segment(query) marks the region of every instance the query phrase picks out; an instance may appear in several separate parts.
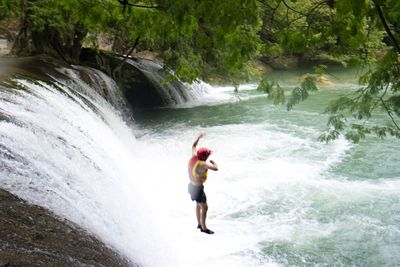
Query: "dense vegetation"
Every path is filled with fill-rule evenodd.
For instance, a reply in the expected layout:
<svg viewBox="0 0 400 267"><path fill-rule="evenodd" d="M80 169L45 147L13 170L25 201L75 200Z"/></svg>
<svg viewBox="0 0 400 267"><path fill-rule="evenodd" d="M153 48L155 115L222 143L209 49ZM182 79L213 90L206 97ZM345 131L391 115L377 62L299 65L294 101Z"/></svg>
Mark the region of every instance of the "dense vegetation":
<svg viewBox="0 0 400 267"><path fill-rule="evenodd" d="M338 138L341 132L345 132L346 138L357 142L368 134L373 133L380 137L390 135L400 138L400 93L400 63L399 58L400 48L399 44L400 32L400 2L396 0L357 0L349 1L343 0L315 1L311 0L298 1L277 0L275 1L263 1L266 10L269 15L265 16L261 36L267 45L265 55L294 53L301 57L311 58L317 54L336 58L347 64L362 64L369 66L372 62L375 66L360 78L361 88L354 93L341 97L329 105L326 111L331 115L328 122L328 129L319 139L326 141ZM306 99L311 91L317 90L313 81L316 75L310 75L303 81L301 85L293 90L287 101L282 89L277 85L265 80L260 83L260 89L265 90L276 103L286 103L289 110L298 102ZM388 123L384 125L371 124L371 118L383 110L388 116ZM326 66L316 68L316 74L322 74Z"/></svg>
<svg viewBox="0 0 400 267"><path fill-rule="evenodd" d="M250 61L257 57L269 62L277 58L294 57L303 62L324 59L334 60L343 64L376 64L374 68L359 79L363 86L355 93L342 97L330 105L327 110L331 115L328 123L329 129L321 137L322 141L336 139L344 131L347 138L358 141L370 132L382 137L389 135L400 137L400 59L400 2L396 0L228 0L221 1L213 0L7 0L0 0L0 20L16 18L20 21L20 31L14 42L13 53L19 55L46 53L61 57L68 62L77 63L83 46L98 47L100 38L110 40L114 53L129 54L134 50L148 50L157 53L180 78L187 81L212 73L223 75L235 82L246 77L246 70ZM294 89L287 101L280 86L264 80L259 85L277 103L286 103L289 109L298 102L307 98L309 91L316 90L313 80L314 76L309 76L300 86ZM384 110L388 116L388 125L370 125L369 120L378 110ZM322 73L326 66L319 66L316 73Z"/></svg>
<svg viewBox="0 0 400 267"><path fill-rule="evenodd" d="M259 44L258 40L259 22L258 5L252 0L201 1L191 0L124 1L113 0L0 0L0 16L20 16L22 27L14 46L14 53L21 55L41 53L45 52L59 55L68 61L77 62L83 44L98 45L98 37L110 38L115 52L126 54L135 48L139 50L147 50L158 52L170 68L174 69L177 75L182 79L190 81L211 69L224 73L233 77L243 68L244 64L256 55Z"/></svg>

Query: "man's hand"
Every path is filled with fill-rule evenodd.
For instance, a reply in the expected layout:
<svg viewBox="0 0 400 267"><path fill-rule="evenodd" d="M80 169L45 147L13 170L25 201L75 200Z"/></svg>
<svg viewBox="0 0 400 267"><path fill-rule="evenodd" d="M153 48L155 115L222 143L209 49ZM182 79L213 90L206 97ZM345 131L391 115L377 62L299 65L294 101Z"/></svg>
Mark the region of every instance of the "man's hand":
<svg viewBox="0 0 400 267"><path fill-rule="evenodd" d="M196 155L196 147L200 139L205 136L205 133L203 132L201 132L194 142L192 146L192 155Z"/></svg>
<svg viewBox="0 0 400 267"><path fill-rule="evenodd" d="M208 166L208 170L209 169L216 171L218 170L218 166L216 162L212 160L208 161L213 165Z"/></svg>

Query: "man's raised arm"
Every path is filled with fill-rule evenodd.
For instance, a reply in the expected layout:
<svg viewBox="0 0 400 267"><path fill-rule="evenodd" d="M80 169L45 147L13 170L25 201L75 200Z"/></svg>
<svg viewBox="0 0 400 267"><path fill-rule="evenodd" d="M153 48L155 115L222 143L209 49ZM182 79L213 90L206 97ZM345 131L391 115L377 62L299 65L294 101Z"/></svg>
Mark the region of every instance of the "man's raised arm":
<svg viewBox="0 0 400 267"><path fill-rule="evenodd" d="M194 142L192 146L192 155L196 155L197 153L197 152L196 148L199 141L203 136L204 138L205 133L202 132L202 134L201 132Z"/></svg>

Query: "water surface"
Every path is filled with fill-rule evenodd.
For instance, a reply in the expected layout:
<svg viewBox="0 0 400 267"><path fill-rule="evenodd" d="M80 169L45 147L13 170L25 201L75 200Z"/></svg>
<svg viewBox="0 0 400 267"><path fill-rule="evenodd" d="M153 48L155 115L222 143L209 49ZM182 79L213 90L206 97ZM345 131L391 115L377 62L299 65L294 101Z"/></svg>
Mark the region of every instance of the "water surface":
<svg viewBox="0 0 400 267"><path fill-rule="evenodd" d="M46 207L61 217L73 221L143 266L393 266L400 263L400 169L398 165L400 146L398 139L389 138L384 141L371 136L359 144L353 144L341 138L328 144L317 141L319 134L326 129L327 116L321 112L332 98L358 88L353 73L335 73L334 85L319 91L289 112L282 106L274 106L264 94L255 90L256 84L242 85L237 95L231 86L213 86L202 84L201 93L191 101L168 108L149 110L134 114L134 123L128 122L123 114L124 109L113 106L77 77L78 71L63 70L72 77L70 81L59 80L56 85L19 79L13 84L0 88L0 163L1 187L35 204ZM209 146L214 152L211 158L220 164L217 172L210 172L205 186L209 204L208 225L216 235L206 235L196 229L195 207L187 192L187 165L193 141L203 130L207 136L199 142L199 146ZM274 76L287 89L294 88L297 74L278 73ZM97 75L108 87L109 95L117 100L121 100L114 83L103 75Z"/></svg>

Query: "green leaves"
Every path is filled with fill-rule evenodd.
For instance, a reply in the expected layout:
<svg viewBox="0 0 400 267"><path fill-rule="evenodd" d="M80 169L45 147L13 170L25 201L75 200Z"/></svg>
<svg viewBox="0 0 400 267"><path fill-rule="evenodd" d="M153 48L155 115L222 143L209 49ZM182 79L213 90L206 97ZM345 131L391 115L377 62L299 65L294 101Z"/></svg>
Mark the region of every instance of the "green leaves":
<svg viewBox="0 0 400 267"><path fill-rule="evenodd" d="M169 0L157 1L163 7L163 12L159 12L154 20L143 26L146 31L143 35L148 36L153 32L152 37L143 39L142 44L148 50L158 51L163 57L168 68L173 69L180 79L190 82L201 74L205 75L216 73L222 74L227 78L241 75L246 66L247 62L257 54L260 42L257 32L259 25L257 7L254 1L246 0L247 1L231 0L224 1L210 0L205 1L183 0L175 1ZM134 24L141 28L141 21Z"/></svg>
<svg viewBox="0 0 400 267"><path fill-rule="evenodd" d="M185 15L183 18L181 28L181 33L185 35L186 36L191 36L198 30L198 26L196 18L192 15Z"/></svg>
<svg viewBox="0 0 400 267"><path fill-rule="evenodd" d="M351 4L353 14L357 17L358 17L365 14L367 5L366 2L366 0L353 0L348 2L352 3Z"/></svg>
<svg viewBox="0 0 400 267"><path fill-rule="evenodd" d="M295 105L307 99L309 95L309 92L315 91L319 90L318 89L315 83L316 79L317 78L313 75L307 75L303 81L300 86L296 87L293 89L290 97L287 103L287 109L288 111L292 109L294 105Z"/></svg>
<svg viewBox="0 0 400 267"><path fill-rule="evenodd" d="M340 136L340 132L344 129L346 124L346 120L344 116L341 114L337 115L334 115L329 118L328 122L328 126L330 126L330 128L324 133L319 136L319 141L323 141L328 142L336 139Z"/></svg>
<svg viewBox="0 0 400 267"><path fill-rule="evenodd" d="M224 1L210 0L201 1L191 0L155 0L129 1L129 5L122 5L118 0L22 0L18 1L0 0L0 17L9 15L13 12L21 12L19 3L25 3L26 7L21 17L28 20L34 34L50 36L47 41L39 37L41 43L50 42L58 43L63 49L53 49L62 53L74 44L77 30L81 39L85 32L92 42L85 42L97 46L96 42L98 33L113 41L113 48L116 52L125 54L132 46L138 36L141 40L135 50L148 50L156 52L163 57L167 68L172 68L181 79L190 82L206 72L219 72L228 77L239 76L249 60L253 58L258 53L260 42L258 32L260 25L258 6L254 0L228 0Z"/></svg>
<svg viewBox="0 0 400 267"><path fill-rule="evenodd" d="M284 90L280 87L278 83L272 82L264 78L265 79L262 79L257 89L259 91L261 91L267 94L268 94L268 99L269 99L273 101L274 105L283 104L285 103L285 99Z"/></svg>
<svg viewBox="0 0 400 267"><path fill-rule="evenodd" d="M279 1L281 0L269 1L265 0L260 2L262 2L264 6L263 24L261 34L263 41L271 47L270 43L281 48L281 54L286 55L305 56L305 58L312 58L317 55L323 53L328 53L332 56L341 61L344 59L350 63L365 60L371 60L375 52L382 47L383 30L377 26L376 12L371 13L371 0L346 0L324 1L313 0L291 1ZM277 49L271 50L267 49L266 56L275 51L280 51Z"/></svg>
<svg viewBox="0 0 400 267"><path fill-rule="evenodd" d="M332 114L330 118L341 117L352 117L357 121L364 123L354 123L350 125L344 124L339 124L333 119L328 121L328 127L332 128L329 133L321 136L322 140L328 141L339 135L334 134L329 134L333 131L338 132L345 132L345 137L354 142L358 142L370 134L374 134L381 138L388 136L400 137L400 129L400 67L399 56L394 49L390 49L379 63L374 70L370 70L360 78L360 83L365 85L353 94L341 97L330 104L325 112ZM374 124L369 121L377 115L386 113L388 120L385 125L381 125L382 118Z"/></svg>
<svg viewBox="0 0 400 267"><path fill-rule="evenodd" d="M223 75L225 80L237 81L246 77L248 62L260 53L268 58L291 56L299 58L317 58L321 53L348 62L373 62L376 52L386 51L375 67L360 78L361 88L352 94L341 97L330 104L326 111L331 117L328 122L328 129L323 139L330 140L337 138L342 133L352 141L359 141L369 134L398 136L400 128L400 45L400 0L339 0L331 1L309 0L262 0L258 1L250 0L155 0L129 1L142 6L150 6L155 8L122 5L116 0L0 0L0 18L18 15L32 26L32 32L37 35L36 44L46 50L45 42L52 42L62 48L53 50L64 55L71 47L79 46L84 37L96 41L99 33L113 41L113 50L119 53L125 53L130 50L138 37L140 41L135 50L150 50L162 56L167 68L172 69L178 77L185 81L193 81L196 77L216 74ZM301 84L288 93L287 100L284 91L277 83L265 80L261 81L259 89L267 93L274 104L285 104L288 111L316 91L315 80L325 73L326 66L320 66L315 69L315 74L306 76ZM387 114L385 125L375 125L371 122L376 114ZM30 42L15 42L26 45ZM26 39L32 35L26 34Z"/></svg>
<svg viewBox="0 0 400 267"><path fill-rule="evenodd" d="M13 0L0 0L0 19L1 19L8 16L17 14L18 13L17 6L18 8L18 4L17 1Z"/></svg>
<svg viewBox="0 0 400 267"><path fill-rule="evenodd" d="M282 34L279 38L280 43L282 44L284 48L290 51L295 52L300 52L304 51L306 42L306 37L302 32L296 31L288 31L286 32L282 32Z"/></svg>
<svg viewBox="0 0 400 267"><path fill-rule="evenodd" d="M367 64L375 63L377 52L385 54L373 68L360 78L361 88L330 103L326 110L330 117L327 124L327 130L319 139L326 141L334 140L343 133L347 139L358 142L370 134L374 134L382 138L389 135L398 137L400 129L400 32L399 28L400 14L400 2L396 0L337 0L328 2L311 0L293 1L263 1L265 14L264 24L261 32L267 46L264 52L269 56L278 56L293 55L309 57L316 53L325 52L339 59L345 59L349 63L355 62ZM293 89L286 103L288 110L292 109L295 105L308 98L310 92L316 90L315 82L310 75L301 85ZM319 76L325 72L325 67L319 67L314 70ZM265 91L272 95L273 83Z"/></svg>
<svg viewBox="0 0 400 267"><path fill-rule="evenodd" d="M341 127L336 128L337 125L333 123L330 124L331 128L327 131L320 135L318 139L321 141L327 142L332 141L340 137L341 133L345 130L345 134L344 135L346 139L351 141L355 143L359 142L367 136L373 134L382 139L388 136L392 136L400 139L400 130L395 127L391 126L370 126L363 124L352 124L349 128L344 121Z"/></svg>
<svg viewBox="0 0 400 267"><path fill-rule="evenodd" d="M313 75L308 74L304 79L299 86L294 88L291 93L289 98L286 103L286 100L285 93L278 83L271 81L264 77L260 82L257 90L262 91L268 94L268 99L272 100L275 105L282 104L286 104L287 110L291 110L294 106L302 101L306 100L308 97L310 92L317 91L318 89L315 83L316 79L317 78Z"/></svg>

